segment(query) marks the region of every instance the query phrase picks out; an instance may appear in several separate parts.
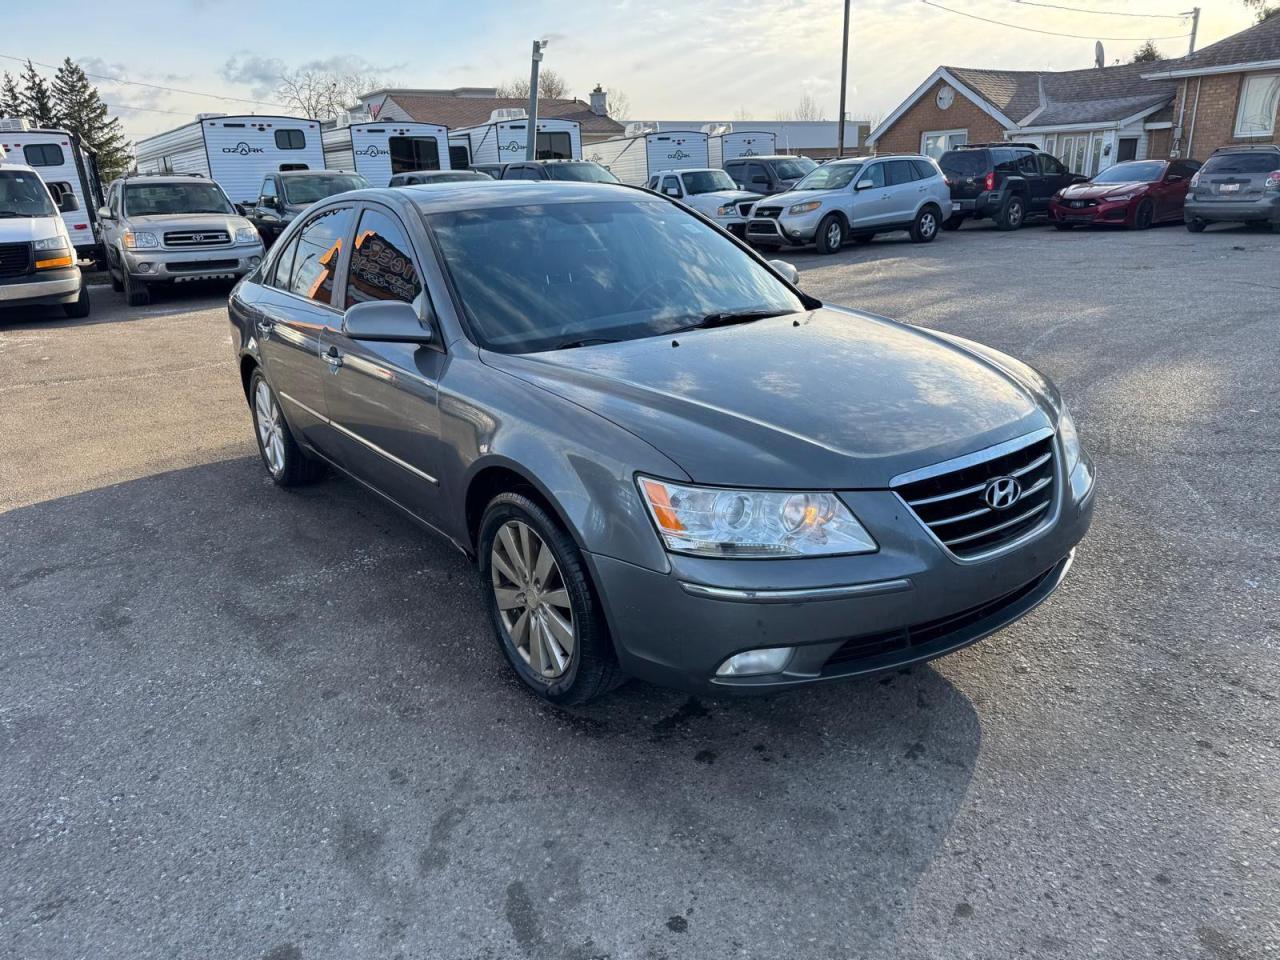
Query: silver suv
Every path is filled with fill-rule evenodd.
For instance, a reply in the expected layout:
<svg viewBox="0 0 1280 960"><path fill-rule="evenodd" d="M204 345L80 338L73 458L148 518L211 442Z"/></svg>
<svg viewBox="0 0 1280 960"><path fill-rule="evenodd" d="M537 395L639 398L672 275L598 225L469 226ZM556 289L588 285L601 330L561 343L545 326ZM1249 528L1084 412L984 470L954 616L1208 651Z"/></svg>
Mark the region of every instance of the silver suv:
<svg viewBox="0 0 1280 960"><path fill-rule="evenodd" d="M1184 218L1188 230L1194 233L1202 232L1212 222L1241 222L1280 233L1280 145L1241 145L1222 148L1214 152L1191 180L1184 204Z"/></svg>
<svg viewBox="0 0 1280 960"><path fill-rule="evenodd" d="M952 213L951 193L941 170L932 159L919 155L841 159L819 166L787 192L757 203L747 227L747 239L755 245L776 250L783 244L800 245L813 243L819 253L830 254L840 249L846 241L868 242L878 234L906 230L914 242L925 243L935 240L940 226Z"/></svg>
<svg viewBox="0 0 1280 960"><path fill-rule="evenodd" d="M108 189L107 204L99 211L112 289L125 292L129 305L143 305L149 302L151 285L213 279L238 279L260 264L265 248L256 228L240 214L217 183L196 175L137 175L115 180Z"/></svg>

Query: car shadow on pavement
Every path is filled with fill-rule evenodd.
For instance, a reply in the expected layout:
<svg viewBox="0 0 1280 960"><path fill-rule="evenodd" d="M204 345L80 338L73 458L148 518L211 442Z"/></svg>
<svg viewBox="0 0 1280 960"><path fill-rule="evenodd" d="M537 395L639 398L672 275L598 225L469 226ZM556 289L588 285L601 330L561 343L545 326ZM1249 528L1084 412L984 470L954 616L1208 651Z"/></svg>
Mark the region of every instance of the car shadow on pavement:
<svg viewBox="0 0 1280 960"><path fill-rule="evenodd" d="M39 942L100 943L113 955L151 955L160 923L194 955L301 957L304 940L325 945L324 955L360 955L362 943L411 956L877 956L890 954L897 928L912 911L936 912L943 922L966 905L918 903L915 888L937 858L964 854L948 833L969 788L982 738L976 708L940 673L926 666L759 699L703 699L634 682L590 706L564 711L539 702L512 677L490 633L472 566L452 546L418 529L354 483L333 478L294 493L275 489L253 457L168 472L0 514L0 624L6 637L0 671L0 806L15 814L0 824L12 902L14 955L37 955Z"/></svg>

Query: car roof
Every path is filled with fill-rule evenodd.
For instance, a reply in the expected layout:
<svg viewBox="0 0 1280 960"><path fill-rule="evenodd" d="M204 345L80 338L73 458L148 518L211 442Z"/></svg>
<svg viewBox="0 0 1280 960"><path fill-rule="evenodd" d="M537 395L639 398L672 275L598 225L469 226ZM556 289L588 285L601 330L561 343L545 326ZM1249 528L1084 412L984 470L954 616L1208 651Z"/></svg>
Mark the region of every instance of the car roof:
<svg viewBox="0 0 1280 960"><path fill-rule="evenodd" d="M0 160L0 170L9 170L39 175L37 171L27 164L10 162L6 160Z"/></svg>
<svg viewBox="0 0 1280 960"><path fill-rule="evenodd" d="M506 207L533 204L564 203L594 201L634 201L663 202L659 197L638 188L620 184L549 181L492 180L488 181L448 181L437 184L429 191L412 191L388 187L351 191L335 197L334 201L370 200L395 203L410 202L424 214L473 209Z"/></svg>
<svg viewBox="0 0 1280 960"><path fill-rule="evenodd" d="M331 176L337 174L342 174L360 176L356 171L320 169L318 170L302 170L276 171L274 175L287 178L303 178L322 175Z"/></svg>
<svg viewBox="0 0 1280 960"><path fill-rule="evenodd" d="M1280 152L1280 145L1274 144L1240 144L1221 147L1212 152L1216 154L1241 153L1246 153L1262 151L1267 152Z"/></svg>
<svg viewBox="0 0 1280 960"><path fill-rule="evenodd" d="M132 174L120 178L121 182L128 183L142 182L147 183L193 183L216 184L216 181L201 175L167 174Z"/></svg>

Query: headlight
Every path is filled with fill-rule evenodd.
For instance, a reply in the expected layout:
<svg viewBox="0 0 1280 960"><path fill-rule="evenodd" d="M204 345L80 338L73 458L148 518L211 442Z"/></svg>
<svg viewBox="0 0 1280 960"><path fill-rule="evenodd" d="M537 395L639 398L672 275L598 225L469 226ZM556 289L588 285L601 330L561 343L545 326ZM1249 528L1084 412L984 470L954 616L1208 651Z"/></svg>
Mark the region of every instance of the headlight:
<svg viewBox="0 0 1280 960"><path fill-rule="evenodd" d="M1077 430L1072 417L1064 404L1061 409L1058 424L1058 431L1066 462L1065 466L1068 477L1081 459L1082 453L1081 445Z"/></svg>
<svg viewBox="0 0 1280 960"><path fill-rule="evenodd" d="M157 237L154 233L146 232L136 232L130 231L123 234L122 241L125 248L132 249L154 248L159 247L159 242Z"/></svg>
<svg viewBox="0 0 1280 960"><path fill-rule="evenodd" d="M68 250L70 245L66 238L60 235L51 237L38 239L33 242L33 248L37 251Z"/></svg>
<svg viewBox="0 0 1280 960"><path fill-rule="evenodd" d="M238 228L235 233L235 244L244 244L257 242L260 238L257 229L251 226Z"/></svg>
<svg viewBox="0 0 1280 960"><path fill-rule="evenodd" d="M638 480L640 491L668 551L725 558L802 557L874 552L879 546L836 495L824 492L793 492L690 486L642 477Z"/></svg>
<svg viewBox="0 0 1280 960"><path fill-rule="evenodd" d="M817 210L822 206L821 201L809 201L803 203L795 204L789 208L788 213L794 215L803 214Z"/></svg>
<svg viewBox="0 0 1280 960"><path fill-rule="evenodd" d="M717 208L716 215L719 217L725 217L734 215L737 211L735 206L731 204L726 204Z"/></svg>
<svg viewBox="0 0 1280 960"><path fill-rule="evenodd" d="M1138 192L1131 192L1127 193L1114 195L1109 195L1104 198L1105 201L1115 202L1122 201L1128 201L1139 195Z"/></svg>

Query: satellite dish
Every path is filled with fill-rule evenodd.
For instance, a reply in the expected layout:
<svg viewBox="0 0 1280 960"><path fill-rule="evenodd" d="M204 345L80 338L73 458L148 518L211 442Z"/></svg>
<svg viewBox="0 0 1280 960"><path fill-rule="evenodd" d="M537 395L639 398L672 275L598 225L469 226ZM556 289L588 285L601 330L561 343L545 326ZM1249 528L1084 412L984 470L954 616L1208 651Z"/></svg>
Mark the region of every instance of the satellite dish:
<svg viewBox="0 0 1280 960"><path fill-rule="evenodd" d="M1102 69L1105 65L1105 57L1103 45L1101 41L1097 41L1095 44L1095 66Z"/></svg>

